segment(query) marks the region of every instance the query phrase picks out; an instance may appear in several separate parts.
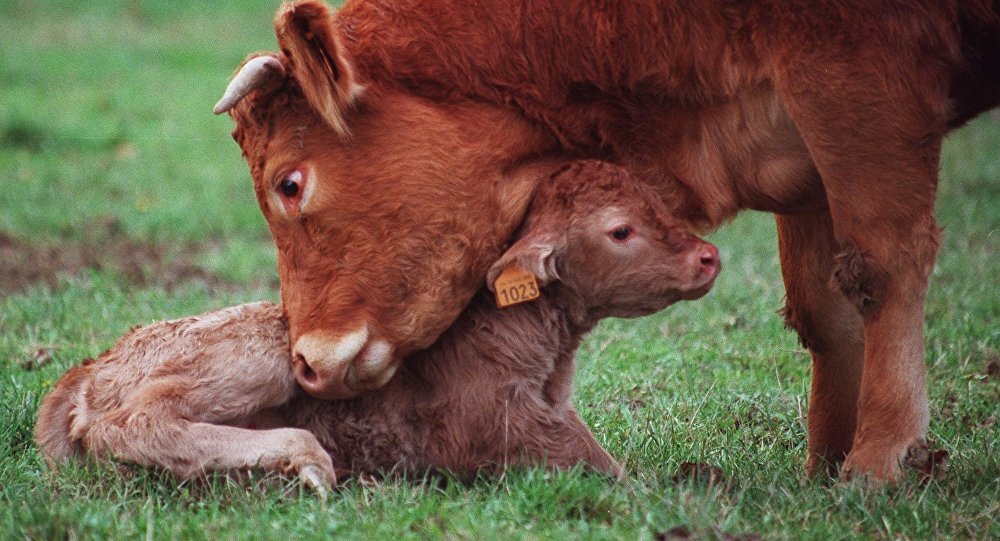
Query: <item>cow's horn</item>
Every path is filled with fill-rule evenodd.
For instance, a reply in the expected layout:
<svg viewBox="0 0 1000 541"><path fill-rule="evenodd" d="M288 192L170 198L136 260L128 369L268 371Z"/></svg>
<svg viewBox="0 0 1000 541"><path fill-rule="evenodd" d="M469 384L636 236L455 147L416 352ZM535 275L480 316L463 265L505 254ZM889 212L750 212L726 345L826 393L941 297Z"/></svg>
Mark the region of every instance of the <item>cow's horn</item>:
<svg viewBox="0 0 1000 541"><path fill-rule="evenodd" d="M230 82L221 98L215 105L212 111L216 114L220 114L229 110L253 90L266 86L275 81L285 77L285 69L277 58L265 55L253 58L246 62Z"/></svg>

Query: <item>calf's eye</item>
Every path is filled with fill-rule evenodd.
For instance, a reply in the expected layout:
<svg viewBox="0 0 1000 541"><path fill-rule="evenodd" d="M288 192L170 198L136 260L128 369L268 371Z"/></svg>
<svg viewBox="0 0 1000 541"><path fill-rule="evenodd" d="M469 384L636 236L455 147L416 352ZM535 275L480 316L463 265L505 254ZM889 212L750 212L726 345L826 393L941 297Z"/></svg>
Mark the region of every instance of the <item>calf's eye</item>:
<svg viewBox="0 0 1000 541"><path fill-rule="evenodd" d="M624 241L631 237L633 233L631 226L625 225L615 227L609 234L614 240L619 241Z"/></svg>

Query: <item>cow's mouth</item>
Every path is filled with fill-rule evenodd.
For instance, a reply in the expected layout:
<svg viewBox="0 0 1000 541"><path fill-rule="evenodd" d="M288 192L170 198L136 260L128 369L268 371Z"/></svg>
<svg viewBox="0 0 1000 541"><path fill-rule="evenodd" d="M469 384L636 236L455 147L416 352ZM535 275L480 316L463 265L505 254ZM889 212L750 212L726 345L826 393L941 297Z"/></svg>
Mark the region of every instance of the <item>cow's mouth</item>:
<svg viewBox="0 0 1000 541"><path fill-rule="evenodd" d="M706 295L711 289L718 274L710 276L704 278L702 284L692 289L681 292L680 298L683 300L696 300Z"/></svg>

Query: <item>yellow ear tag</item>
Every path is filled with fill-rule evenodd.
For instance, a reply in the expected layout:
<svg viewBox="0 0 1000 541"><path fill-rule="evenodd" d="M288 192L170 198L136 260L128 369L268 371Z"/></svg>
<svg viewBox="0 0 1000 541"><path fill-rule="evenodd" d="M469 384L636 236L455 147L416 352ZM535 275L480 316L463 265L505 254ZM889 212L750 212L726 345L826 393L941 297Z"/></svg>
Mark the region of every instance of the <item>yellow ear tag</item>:
<svg viewBox="0 0 1000 541"><path fill-rule="evenodd" d="M498 307L502 308L521 303L535 300L540 297L540 292L536 278L533 274L522 269L514 263L503 270L494 283L495 294Z"/></svg>

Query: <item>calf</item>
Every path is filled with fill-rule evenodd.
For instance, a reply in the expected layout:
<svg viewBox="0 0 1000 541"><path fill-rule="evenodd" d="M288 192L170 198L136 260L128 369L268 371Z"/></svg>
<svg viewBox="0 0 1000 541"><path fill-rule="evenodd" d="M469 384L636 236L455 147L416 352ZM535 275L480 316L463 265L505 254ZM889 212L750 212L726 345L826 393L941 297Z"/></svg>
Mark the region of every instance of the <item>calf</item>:
<svg viewBox="0 0 1000 541"><path fill-rule="evenodd" d="M335 480L334 468L360 472L446 470L462 475L514 465L585 466L615 476L621 475L621 467L594 439L571 405L573 354L584 334L603 317L635 317L653 313L679 300L699 298L709 290L719 270L718 250L688 233L652 192L632 180L622 169L599 162L578 162L561 170L539 188L517 240L488 271L490 289L512 275L522 280L519 299L538 299L498 310L489 291L480 292L456 323L429 349L412 355L392 380L379 390L352 400L327 402L305 396L296 389L289 350L287 326L279 307L266 303L249 304L186 319L155 324L130 333L96 361L71 369L42 404L35 437L51 465L87 450L95 455L166 468L182 478L206 471L259 466L267 470L297 473L318 489ZM509 302L515 289L496 292L500 304Z"/></svg>

